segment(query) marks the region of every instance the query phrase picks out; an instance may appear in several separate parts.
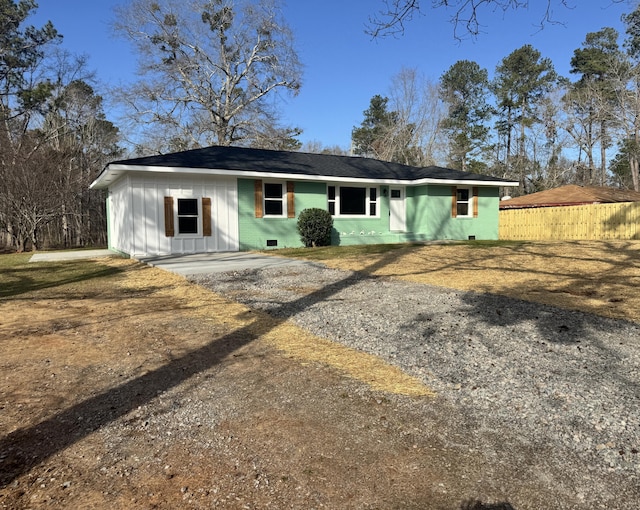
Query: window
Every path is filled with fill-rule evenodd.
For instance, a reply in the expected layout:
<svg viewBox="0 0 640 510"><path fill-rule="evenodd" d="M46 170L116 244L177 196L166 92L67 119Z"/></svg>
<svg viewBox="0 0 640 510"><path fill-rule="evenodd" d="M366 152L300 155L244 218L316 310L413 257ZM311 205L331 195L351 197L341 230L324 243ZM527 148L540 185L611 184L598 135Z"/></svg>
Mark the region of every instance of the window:
<svg viewBox="0 0 640 510"><path fill-rule="evenodd" d="M376 216L377 214L377 188L370 188L369 193L369 215L372 216Z"/></svg>
<svg viewBox="0 0 640 510"><path fill-rule="evenodd" d="M198 212L198 199L194 198L190 198L186 199L182 198L178 198L177 202L178 208L177 214L178 224L178 234L198 234L199 213Z"/></svg>
<svg viewBox="0 0 640 510"><path fill-rule="evenodd" d="M451 214L453 218L459 217L466 218L474 218L478 217L479 207L479 187L460 187L452 186L452 205Z"/></svg>
<svg viewBox="0 0 640 510"><path fill-rule="evenodd" d="M170 238L179 235L188 237L201 236L207 237L212 235L212 201L210 197L187 198L175 198L171 196L164 196L164 219L165 235Z"/></svg>
<svg viewBox="0 0 640 510"><path fill-rule="evenodd" d="M285 188L283 183L264 183L264 216L284 216L285 208Z"/></svg>
<svg viewBox="0 0 640 510"><path fill-rule="evenodd" d="M339 186L329 185L327 189L328 210L332 216L363 216L378 217L378 188L374 187L370 188L349 186Z"/></svg>
<svg viewBox="0 0 640 510"><path fill-rule="evenodd" d="M366 215L366 195L367 191L366 188L352 187L340 187L340 205L339 209L340 215Z"/></svg>
<svg viewBox="0 0 640 510"><path fill-rule="evenodd" d="M336 187L334 186L328 186L328 210L333 217L336 213L335 203L336 201Z"/></svg>
<svg viewBox="0 0 640 510"><path fill-rule="evenodd" d="M471 190L468 188L457 188L456 193L456 213L457 217L464 217L471 216L472 206L471 208L472 198Z"/></svg>

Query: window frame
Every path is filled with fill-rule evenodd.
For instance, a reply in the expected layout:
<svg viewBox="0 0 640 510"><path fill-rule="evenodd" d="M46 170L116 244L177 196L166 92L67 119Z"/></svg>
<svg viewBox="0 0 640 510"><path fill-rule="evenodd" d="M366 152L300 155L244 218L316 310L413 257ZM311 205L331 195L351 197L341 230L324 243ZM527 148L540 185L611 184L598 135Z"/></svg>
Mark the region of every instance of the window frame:
<svg viewBox="0 0 640 510"><path fill-rule="evenodd" d="M263 218L287 218L288 216L287 186L286 181L279 181L270 180L268 181L263 181L262 186L262 204L263 208L262 215ZM282 210L281 214L269 214L267 211L267 201L280 201L282 206ZM266 188L270 185L279 185L281 188L281 197L267 197Z"/></svg>
<svg viewBox="0 0 640 510"><path fill-rule="evenodd" d="M463 186L456 186L456 218L474 218L474 198L473 187ZM460 200L458 195L461 190L466 190L468 194L467 200ZM459 209L460 205L464 205L465 203L467 206L467 214L460 214Z"/></svg>
<svg viewBox="0 0 640 510"><path fill-rule="evenodd" d="M203 212L202 197L198 196L175 196L175 200L176 200L174 213L175 223L175 237L182 238L198 238L203 237ZM193 233L180 232L180 217L196 218L196 223L197 231ZM197 214L180 214L180 200L194 200L197 207Z"/></svg>
<svg viewBox="0 0 640 510"><path fill-rule="evenodd" d="M338 183L328 183L326 192L327 202L327 209L333 218L380 218L380 187L369 185L358 185L347 183L342 184ZM342 188L365 189L364 206L364 214L351 214L342 212ZM374 214L370 214L374 208Z"/></svg>

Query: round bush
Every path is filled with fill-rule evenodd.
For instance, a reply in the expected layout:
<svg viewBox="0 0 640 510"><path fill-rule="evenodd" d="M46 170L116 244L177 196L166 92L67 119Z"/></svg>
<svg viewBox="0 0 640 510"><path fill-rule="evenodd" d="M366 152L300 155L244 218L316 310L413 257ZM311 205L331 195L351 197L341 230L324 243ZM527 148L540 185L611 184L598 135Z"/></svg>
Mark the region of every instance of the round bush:
<svg viewBox="0 0 640 510"><path fill-rule="evenodd" d="M302 241L306 247L327 246L331 245L331 234L333 226L333 219L328 211L320 208L309 208L300 212L297 223L297 228Z"/></svg>

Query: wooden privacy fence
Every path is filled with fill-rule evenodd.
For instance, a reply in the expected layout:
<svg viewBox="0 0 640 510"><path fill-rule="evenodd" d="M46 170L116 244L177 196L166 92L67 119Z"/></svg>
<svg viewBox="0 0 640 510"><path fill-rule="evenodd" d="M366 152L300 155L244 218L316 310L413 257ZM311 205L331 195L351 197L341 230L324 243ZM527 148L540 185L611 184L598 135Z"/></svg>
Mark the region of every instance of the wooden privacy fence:
<svg viewBox="0 0 640 510"><path fill-rule="evenodd" d="M627 202L623 203L613 203L572 206L510 209L501 210L499 214L499 239L505 240L640 240L640 202Z"/></svg>

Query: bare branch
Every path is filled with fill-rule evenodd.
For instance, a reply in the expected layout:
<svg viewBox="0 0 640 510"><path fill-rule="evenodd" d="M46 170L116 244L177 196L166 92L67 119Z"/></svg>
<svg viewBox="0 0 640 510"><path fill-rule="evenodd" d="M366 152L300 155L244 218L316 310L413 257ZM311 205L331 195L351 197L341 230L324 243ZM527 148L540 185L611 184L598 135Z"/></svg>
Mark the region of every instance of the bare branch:
<svg viewBox="0 0 640 510"><path fill-rule="evenodd" d="M420 4L419 0L384 0L385 9L377 13L377 15L369 17L369 24L365 32L374 38L394 35L403 34L405 30L405 23L412 20L414 15L420 12Z"/></svg>
<svg viewBox="0 0 640 510"><path fill-rule="evenodd" d="M529 8L532 3L528 0L431 0L431 9L444 9L450 13L449 21L453 26L454 39L461 40L469 36L476 38L482 31L483 25L481 19L483 10L501 11L506 12L511 10L515 11ZM364 32L374 38L400 35L404 34L406 24L413 20L416 14L426 14L420 0L383 0L384 7L374 15L369 17L369 22ZM563 24L555 16L553 8L555 4L565 9L573 9L572 0L546 0L539 18L539 30L543 29L547 24ZM610 0L615 4L625 0Z"/></svg>
<svg viewBox="0 0 640 510"><path fill-rule="evenodd" d="M139 54L142 80L128 93L128 101L136 105L135 112L146 111L144 116L138 115L139 126L149 123L169 128L174 135L172 144L187 148L213 144L226 145L237 142L250 143L258 138L254 130L263 123L255 121L261 117L273 117L267 98L279 89L295 94L299 88L301 66L293 46L292 34L282 18L277 0L238 0L223 2L208 0L197 0L187 3L176 0L134 0L124 9L119 11L119 29L135 46Z"/></svg>

